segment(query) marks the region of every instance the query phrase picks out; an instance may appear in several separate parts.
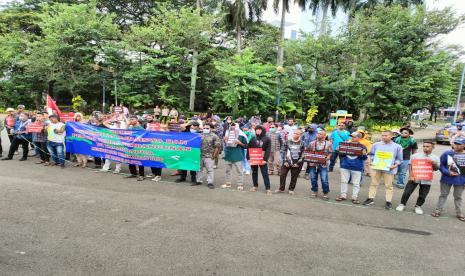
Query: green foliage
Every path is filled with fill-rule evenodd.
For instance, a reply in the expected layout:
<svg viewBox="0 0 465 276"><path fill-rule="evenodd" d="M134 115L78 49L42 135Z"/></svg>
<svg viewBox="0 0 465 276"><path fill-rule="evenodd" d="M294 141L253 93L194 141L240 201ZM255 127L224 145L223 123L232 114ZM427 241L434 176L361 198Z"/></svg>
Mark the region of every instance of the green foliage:
<svg viewBox="0 0 465 276"><path fill-rule="evenodd" d="M233 110L234 114L239 115L239 111L243 114L253 114L267 112L272 108L275 97L275 81L276 75L274 65L260 63L254 56L254 52L250 49L245 49L242 53L221 61L216 61L215 66L224 84L219 90L215 91L212 98L217 109L223 106L229 110Z"/></svg>
<svg viewBox="0 0 465 276"><path fill-rule="evenodd" d="M72 98L72 109L75 111L83 112L87 104L85 100L79 95L78 95Z"/></svg>

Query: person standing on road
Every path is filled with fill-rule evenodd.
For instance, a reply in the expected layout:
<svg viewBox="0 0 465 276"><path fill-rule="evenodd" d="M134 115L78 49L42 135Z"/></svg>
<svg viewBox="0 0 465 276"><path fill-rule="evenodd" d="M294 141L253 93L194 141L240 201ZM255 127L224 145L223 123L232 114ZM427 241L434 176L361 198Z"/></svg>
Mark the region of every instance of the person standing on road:
<svg viewBox="0 0 465 276"><path fill-rule="evenodd" d="M271 145L270 159L269 157L268 163L269 175L273 175L275 172L275 168L276 170L276 174L278 175L280 174L281 156L281 151L283 143L283 141L280 133L277 133L275 124L271 122L270 124L269 122L269 133L267 129L267 135L270 139Z"/></svg>
<svg viewBox="0 0 465 276"><path fill-rule="evenodd" d="M286 141L281 152L281 160L282 160L280 176L280 187L275 192L279 193L283 193L285 190L287 176L290 170L291 174L291 179L289 187L289 194L293 195L294 191L297 181L303 162L303 155L305 148L305 146L302 140L302 131L300 129L293 131L293 136L291 140Z"/></svg>
<svg viewBox="0 0 465 276"><path fill-rule="evenodd" d="M267 195L272 195L270 181L268 173L268 168L267 163L270 155L271 149L271 143L270 139L266 135L266 131L261 125L257 125L255 129L255 137L253 137L249 143L248 148L261 148L263 153L263 165L251 165L252 172L252 176L253 186L250 191L255 193L258 189L258 171L260 168L261 175L262 175ZM248 158L250 161L250 156L248 153Z"/></svg>
<svg viewBox="0 0 465 276"><path fill-rule="evenodd" d="M364 201L363 205L370 205L374 204L374 199L376 195L380 180L383 178L385 186L386 192L386 201L385 208L388 210L392 209L393 186L393 182L394 176L397 172L397 168L403 162L402 150L401 146L397 144L392 141L392 131L383 131L381 138L383 140L374 144L370 153L371 160L375 160L373 158L379 154L383 153L385 155L392 155L392 160L382 162L391 162L390 164L386 164L386 170L377 169L373 170L373 175L371 179L371 183L369 189L369 193L368 198Z"/></svg>
<svg viewBox="0 0 465 276"><path fill-rule="evenodd" d="M130 171L130 175L125 177L126 178L137 178L137 181L143 181L145 178L145 167L141 165L135 166L137 165L129 164L128 166ZM127 124L127 129L134 130L144 130L144 129L140 124L136 115L130 115Z"/></svg>
<svg viewBox="0 0 465 276"><path fill-rule="evenodd" d="M1 160L9 160L13 159L14 154L18 149L21 144L23 151L23 157L18 161L23 161L27 160L29 149L29 142L31 139L31 135L26 132L27 126L30 122L27 114L23 112L19 114L19 119L15 123L13 131L13 139L11 143L9 151L8 156Z"/></svg>
<svg viewBox="0 0 465 276"><path fill-rule="evenodd" d="M36 122L41 124L42 126L42 131L37 133L32 133L32 141L36 149L38 149L40 157L40 161L35 164L41 164L48 165L49 163L49 154L47 146L47 130L49 123L49 122L45 120L43 112L38 112L36 115Z"/></svg>
<svg viewBox="0 0 465 276"><path fill-rule="evenodd" d="M305 132L303 135L303 141L306 149L307 148L308 148L311 142L315 141L317 138L318 128L316 124L309 124L305 130ZM308 163L307 162L307 166L305 170L305 179L308 180L310 179L310 167ZM303 165L302 170L304 170L304 166Z"/></svg>
<svg viewBox="0 0 465 276"><path fill-rule="evenodd" d="M235 123L231 123L229 130L225 132L224 142L226 145L224 149L225 153L225 164L226 168L225 183L221 188L231 188L232 182L232 173L233 167L236 171L237 175L237 189L242 192L243 188L243 181L244 169L242 163L246 155L247 146L248 140L246 134L239 129L239 125ZM227 143L230 135L233 135L236 139L233 145Z"/></svg>
<svg viewBox="0 0 465 276"><path fill-rule="evenodd" d="M363 138L359 139L359 142L365 146L367 150L367 153L371 152L371 150L373 143L369 140L367 138L367 133L363 130L358 130L357 132L361 133L362 137ZM368 154L367 159L364 163L364 172L366 176L370 176L371 178L371 162L370 157Z"/></svg>
<svg viewBox="0 0 465 276"><path fill-rule="evenodd" d="M351 181L353 185L352 194L352 204L360 204L360 201L358 199L358 194L360 190L360 183L362 178L362 174L364 169L364 162L367 158L367 149L364 145L360 143L360 139L362 138L362 134L359 132L353 132L351 135L352 138L350 142L356 144L360 145L362 148L362 155L358 156L356 155L352 155L340 154L341 160L341 194L336 199L336 201L343 201L347 199L348 182Z"/></svg>
<svg viewBox="0 0 465 276"><path fill-rule="evenodd" d="M62 168L66 167L65 166L65 152L64 154L65 146L64 144L65 140L65 124L59 122L57 115L49 116L50 123L47 128L47 132L48 134L47 138L48 142L47 144L48 150L54 163L53 165L58 165Z"/></svg>
<svg viewBox="0 0 465 276"><path fill-rule="evenodd" d="M330 140L332 144L333 150L331 154L329 168L329 172L332 172L336 163L336 161L338 157L338 152L337 150L341 142L345 142L349 140L350 138L350 134L349 132L345 130L346 126L344 123L339 123L337 129L336 129L330 134L329 139Z"/></svg>
<svg viewBox="0 0 465 276"><path fill-rule="evenodd" d="M396 209L398 211L403 211L406 205L409 198L418 185L419 187L419 195L415 207L415 214L423 214L423 211L421 207L423 205L428 194L433 180L416 180L412 172L412 166L410 163L409 170L409 180L402 195L401 202ZM411 158L411 163L418 159L427 159L431 161L431 171L436 171L439 169L440 159L436 155L432 154L434 147L434 143L431 141L423 141L423 152L413 154Z"/></svg>
<svg viewBox="0 0 465 276"><path fill-rule="evenodd" d="M307 149L316 152L326 155L326 163L324 164L309 163L310 169L310 174L311 192L312 190L311 197L316 199L318 196L318 176L320 176L322 186L323 194L322 198L325 200L330 200L328 195L330 191L329 185L328 168L328 161L330 160L332 144L331 142L326 140L327 132L323 129L317 132L317 140L311 142Z"/></svg>
<svg viewBox="0 0 465 276"><path fill-rule="evenodd" d="M440 158L440 169L441 174L440 185L440 194L436 208L436 209L431 215L434 217L439 217L444 209L445 203L453 185L455 191L453 192L456 216L460 221L465 222L465 217L462 212L461 208L462 204L462 194L464 189L465 181L465 176L460 174L460 170L454 160L455 155L463 155L465 147L465 138L457 138L454 142L454 150L449 150L443 153Z"/></svg>
<svg viewBox="0 0 465 276"><path fill-rule="evenodd" d="M288 140L292 139L293 135L293 132L298 129L298 127L295 123L294 119L290 118L289 120L288 118L287 124L283 126L284 134L284 140Z"/></svg>
<svg viewBox="0 0 465 276"><path fill-rule="evenodd" d="M221 144L221 139L211 130L213 129L211 124L205 124L203 127L201 147L201 157L200 170L197 174L197 181L192 185L201 185L206 171L207 177L207 184L208 188L213 189L214 187L214 161L219 152Z"/></svg>
<svg viewBox="0 0 465 276"><path fill-rule="evenodd" d="M14 133L14 129L15 123L17 120L17 119L15 116L15 110L12 108L7 108L6 112L8 113L4 120L4 125L7 131L8 137L10 141L10 145L12 143L14 136L13 131Z"/></svg>
<svg viewBox="0 0 465 276"><path fill-rule="evenodd" d="M4 156L3 155L3 151L2 144L1 134L5 128L4 125L3 121L0 120L0 157Z"/></svg>
<svg viewBox="0 0 465 276"><path fill-rule="evenodd" d="M398 144L402 147L403 151L403 160L398 169L397 178L397 182L396 187L400 189L404 189L405 185L405 179L407 175L409 169L410 159L411 155L417 153L418 147L416 140L410 136L414 134L412 130L408 128L401 128L400 131L401 135L393 141Z"/></svg>
<svg viewBox="0 0 465 276"><path fill-rule="evenodd" d="M197 133L201 134L200 128L200 124L196 121L192 121L187 124L187 125L184 131L184 132ZM180 178L175 181L177 183L185 182L187 178L187 174L189 172L186 170L178 170L178 171ZM197 172L195 171L189 171L191 179L191 181L195 186L197 182Z"/></svg>

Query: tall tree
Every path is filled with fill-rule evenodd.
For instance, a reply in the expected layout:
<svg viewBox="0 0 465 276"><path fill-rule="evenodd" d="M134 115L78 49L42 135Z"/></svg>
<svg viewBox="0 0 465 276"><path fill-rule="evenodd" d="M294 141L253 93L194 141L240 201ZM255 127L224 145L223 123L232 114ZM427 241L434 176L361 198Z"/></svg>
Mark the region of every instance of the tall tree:
<svg viewBox="0 0 465 276"><path fill-rule="evenodd" d="M284 62L284 50L283 46L284 42L285 28L286 13L290 12L289 11L290 1L288 0L273 0L273 8L276 14L277 12L278 14L280 5L281 5L281 12L280 33L280 39L278 47L277 62L277 66L282 66Z"/></svg>

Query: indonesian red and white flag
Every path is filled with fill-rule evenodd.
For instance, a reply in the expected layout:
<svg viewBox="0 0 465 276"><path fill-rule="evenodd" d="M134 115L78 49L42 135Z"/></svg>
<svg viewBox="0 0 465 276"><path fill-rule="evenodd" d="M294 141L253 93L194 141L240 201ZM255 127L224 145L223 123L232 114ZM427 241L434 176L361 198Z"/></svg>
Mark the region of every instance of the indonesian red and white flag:
<svg viewBox="0 0 465 276"><path fill-rule="evenodd" d="M49 115L50 115L54 114L54 110L56 115L61 116L61 114L62 114L60 110L53 99L48 95L47 96L47 111Z"/></svg>

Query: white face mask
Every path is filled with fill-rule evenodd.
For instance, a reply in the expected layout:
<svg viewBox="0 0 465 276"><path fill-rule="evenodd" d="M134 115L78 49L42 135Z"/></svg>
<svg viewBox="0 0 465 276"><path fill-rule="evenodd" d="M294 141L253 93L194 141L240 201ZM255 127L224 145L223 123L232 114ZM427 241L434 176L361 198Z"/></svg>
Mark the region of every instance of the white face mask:
<svg viewBox="0 0 465 276"><path fill-rule="evenodd" d="M210 133L210 129L203 129L203 133L205 134L209 134Z"/></svg>
<svg viewBox="0 0 465 276"><path fill-rule="evenodd" d="M197 130L193 129L190 129L190 132L193 133L197 133Z"/></svg>

